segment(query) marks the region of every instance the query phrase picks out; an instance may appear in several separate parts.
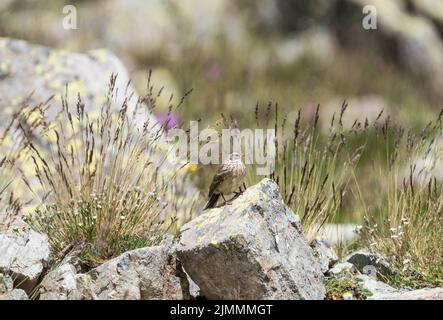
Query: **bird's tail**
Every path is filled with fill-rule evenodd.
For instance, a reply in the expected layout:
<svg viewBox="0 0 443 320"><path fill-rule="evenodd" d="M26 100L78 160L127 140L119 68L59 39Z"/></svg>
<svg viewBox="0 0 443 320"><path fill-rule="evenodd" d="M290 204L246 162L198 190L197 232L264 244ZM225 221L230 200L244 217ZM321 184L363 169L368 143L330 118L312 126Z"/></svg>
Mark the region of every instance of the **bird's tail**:
<svg viewBox="0 0 443 320"><path fill-rule="evenodd" d="M214 194L216 193L212 194L203 210L209 209L210 208L214 208L220 196L220 194Z"/></svg>

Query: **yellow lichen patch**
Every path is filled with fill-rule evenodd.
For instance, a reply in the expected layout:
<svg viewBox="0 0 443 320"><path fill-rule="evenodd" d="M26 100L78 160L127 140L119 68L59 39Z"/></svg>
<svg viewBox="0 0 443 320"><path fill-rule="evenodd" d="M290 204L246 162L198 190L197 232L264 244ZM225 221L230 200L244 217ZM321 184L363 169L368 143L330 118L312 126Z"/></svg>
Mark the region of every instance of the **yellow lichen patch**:
<svg viewBox="0 0 443 320"><path fill-rule="evenodd" d="M57 136L55 131L53 130L49 130L51 131L46 132L43 136L46 141L52 143L56 143L57 139Z"/></svg>
<svg viewBox="0 0 443 320"><path fill-rule="evenodd" d="M89 113L88 111L88 116L90 120L91 121L95 121L99 119L100 119L100 113L97 111L90 111Z"/></svg>
<svg viewBox="0 0 443 320"><path fill-rule="evenodd" d="M49 66L50 66L54 73L58 73L63 72L65 68L61 59L60 58L60 52L51 52L51 54L49 56L47 61Z"/></svg>
<svg viewBox="0 0 443 320"><path fill-rule="evenodd" d="M6 72L9 71L10 65L11 65L11 61L10 59L6 59L6 60L0 63L0 71Z"/></svg>
<svg viewBox="0 0 443 320"><path fill-rule="evenodd" d="M33 162L29 161L24 161L22 165L22 167L23 173L25 177L32 177L35 173L35 166Z"/></svg>
<svg viewBox="0 0 443 320"><path fill-rule="evenodd" d="M193 173L197 172L198 168L198 166L199 165L195 164L188 163L184 168L186 173Z"/></svg>
<svg viewBox="0 0 443 320"><path fill-rule="evenodd" d="M63 86L62 82L58 80L53 80L55 81L51 81L48 85L49 88L55 91L59 91L63 89L64 86Z"/></svg>
<svg viewBox="0 0 443 320"><path fill-rule="evenodd" d="M76 81L69 82L68 86L69 90L69 92L73 93L76 97L79 93L80 95L81 96L86 96L87 90L87 88L83 81L79 80L74 80Z"/></svg>
<svg viewBox="0 0 443 320"><path fill-rule="evenodd" d="M48 64L53 65L51 66L55 66L59 64L60 63L56 53L55 52L51 52L51 53L48 58Z"/></svg>
<svg viewBox="0 0 443 320"><path fill-rule="evenodd" d="M14 144L12 140L9 135L5 135L5 136L2 141L2 147L4 147L9 148L13 146Z"/></svg>
<svg viewBox="0 0 443 320"><path fill-rule="evenodd" d="M46 68L45 67L43 64L37 64L35 67L35 69L36 73L41 75L42 74L44 73Z"/></svg>
<svg viewBox="0 0 443 320"><path fill-rule="evenodd" d="M222 208L216 208L212 209L207 213L199 217L201 221L197 223L196 223L195 227L196 229L200 229L208 225L215 223L219 218L221 211L222 213Z"/></svg>
<svg viewBox="0 0 443 320"><path fill-rule="evenodd" d="M8 106L3 109L3 113L6 115L12 115L14 111L14 108L12 106Z"/></svg>
<svg viewBox="0 0 443 320"><path fill-rule="evenodd" d="M12 107L14 107L18 105L23 101L22 97L18 97L14 99L11 102Z"/></svg>
<svg viewBox="0 0 443 320"><path fill-rule="evenodd" d="M93 100L94 104L99 105L104 105L102 104L106 103L107 99L105 95L94 95L94 96Z"/></svg>
<svg viewBox="0 0 443 320"><path fill-rule="evenodd" d="M217 248L221 247L220 246L220 245L219 241L215 238L214 237L211 241L211 245Z"/></svg>
<svg viewBox="0 0 443 320"><path fill-rule="evenodd" d="M80 149L82 146L82 140L78 138L74 138L76 139L72 139L67 145L67 149L69 150L73 149L74 150L80 150Z"/></svg>

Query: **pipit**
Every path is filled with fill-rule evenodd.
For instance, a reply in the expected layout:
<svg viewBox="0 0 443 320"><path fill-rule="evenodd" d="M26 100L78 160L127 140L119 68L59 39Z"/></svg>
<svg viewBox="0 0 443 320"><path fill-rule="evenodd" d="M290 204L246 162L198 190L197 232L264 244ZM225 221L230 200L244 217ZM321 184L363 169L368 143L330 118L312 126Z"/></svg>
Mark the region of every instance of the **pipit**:
<svg viewBox="0 0 443 320"><path fill-rule="evenodd" d="M212 208L216 205L219 198L221 195L225 203L227 202L225 196L234 193L238 190L241 194L243 185L245 188L244 181L246 174L246 170L245 166L242 161L240 154L236 153L232 153L229 157L219 168L215 176L214 177L209 190L208 201L204 209Z"/></svg>

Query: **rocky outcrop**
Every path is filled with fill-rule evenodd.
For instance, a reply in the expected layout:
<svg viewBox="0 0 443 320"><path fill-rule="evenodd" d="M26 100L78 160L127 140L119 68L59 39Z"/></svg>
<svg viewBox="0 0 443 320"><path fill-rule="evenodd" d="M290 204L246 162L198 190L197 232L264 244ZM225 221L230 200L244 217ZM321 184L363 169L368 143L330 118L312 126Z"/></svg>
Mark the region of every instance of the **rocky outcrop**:
<svg viewBox="0 0 443 320"><path fill-rule="evenodd" d="M276 184L267 178L246 190L242 195L226 206L209 210L182 227L180 241L177 250L177 254L185 270L200 288L203 296L209 299L323 299L325 291L320 267L303 235L298 217L283 203Z"/></svg>
<svg viewBox="0 0 443 320"><path fill-rule="evenodd" d="M126 69L121 61L108 50L98 50L90 51L84 54L49 48L20 40L0 38L0 128L7 125L3 120L6 114L11 115L23 105L32 107L42 105L47 123L59 116L62 109L61 97L66 95L71 112L75 110L79 95L84 106L85 112L92 121L100 116L101 109L109 95L111 112L120 112L122 108L127 108L127 113L131 118L131 126L136 130L146 126L159 136L157 121L151 114L149 107L143 102L133 88ZM184 163L178 163L174 157L169 157L165 160L165 154L169 152L171 147L164 134L165 139L161 139L156 147L158 152L151 154L152 163L156 165L167 180L176 175L184 175L184 170L180 170ZM178 210L178 217L181 222L191 216L189 209L197 200L198 192L189 180L184 177L176 184L174 192L170 197L176 197L181 199L181 205L172 210ZM34 191L40 193L43 198L45 192L41 188L34 174L34 165L31 160L21 159L24 174ZM17 178L10 187L14 189L15 197L21 198L22 202L35 204L35 197L30 198L27 188L20 184L16 189L14 184L19 184ZM36 144L41 145L40 152L45 149L49 143L56 143L48 134L42 134L35 132L33 136ZM1 146L8 150L15 143L8 137ZM41 114L33 114L28 121L43 119ZM111 75L116 75L115 83L110 91L110 81ZM174 203L172 199L166 203Z"/></svg>
<svg viewBox="0 0 443 320"><path fill-rule="evenodd" d="M9 292L3 296L0 296L0 300L29 300L29 298L25 291L21 289L13 289L13 290Z"/></svg>
<svg viewBox="0 0 443 320"><path fill-rule="evenodd" d="M345 291L340 299L355 299L353 293L345 290L352 288L345 288L352 281L358 284L358 292L360 296L363 291L365 299L372 300L443 300L443 288L427 288L412 290L405 288L395 288L380 280L386 276L393 275L394 272L384 258L377 254L364 251L356 251L345 258L346 262L338 263L326 272L328 279L337 279L336 281L341 282Z"/></svg>
<svg viewBox="0 0 443 320"><path fill-rule="evenodd" d="M14 289L14 282L11 276L3 274L0 273L0 300L28 300L28 297L25 291L21 289Z"/></svg>
<svg viewBox="0 0 443 320"><path fill-rule="evenodd" d="M357 278L361 282L359 282L362 288L369 291L371 293L370 297L367 298L369 299L378 300L382 295L386 295L393 294L398 292L398 290L381 281L379 281L373 278L366 275L358 275Z"/></svg>
<svg viewBox="0 0 443 320"><path fill-rule="evenodd" d="M50 256L50 247L46 236L36 232L28 227L20 230L10 231L5 231L0 234L0 273L9 274L14 280L14 285L24 290L28 293L32 290L37 283L49 260Z"/></svg>
<svg viewBox="0 0 443 320"><path fill-rule="evenodd" d="M409 291L402 291L404 292L399 291L388 293L380 293L376 295L370 297L369 299L374 300L443 300L443 288L425 288Z"/></svg>
<svg viewBox="0 0 443 320"><path fill-rule="evenodd" d="M53 49L20 40L0 38L0 52L1 70L0 92L2 92L0 103L1 104L0 115L13 113L19 105L25 102L30 106L41 104L54 96L54 100L51 107L46 112L48 117L53 118L60 110L61 95L65 95L66 88L68 84L68 100L75 105L79 93L85 105L85 110L92 117L98 113L102 104L106 101L106 97L111 74L118 74L115 87L120 89L115 97L114 108L120 108L124 100L128 98L127 102L130 113L136 108L138 97L129 85L129 76L122 62L110 52L106 50L95 50L82 54ZM139 108L139 118L143 121L147 119L146 108Z"/></svg>
<svg viewBox="0 0 443 320"><path fill-rule="evenodd" d="M366 266L373 266L379 274L386 276L394 275L394 272L385 258L381 255L364 251L357 251L352 253L345 258L345 261L352 264L362 273Z"/></svg>
<svg viewBox="0 0 443 320"><path fill-rule="evenodd" d="M177 276L176 261L172 254L173 243L171 237L167 237L160 245L129 251L83 274L77 274L75 267L71 263L64 264L50 272L41 284L40 291L40 300L78 300L82 299L91 300L141 300L164 299L184 299L181 282L186 280Z"/></svg>
<svg viewBox="0 0 443 320"><path fill-rule="evenodd" d="M359 273L355 266L353 264L346 262L342 263L339 263L335 265L330 269L327 272L328 275L338 277L342 276L349 272L352 274L357 274Z"/></svg>

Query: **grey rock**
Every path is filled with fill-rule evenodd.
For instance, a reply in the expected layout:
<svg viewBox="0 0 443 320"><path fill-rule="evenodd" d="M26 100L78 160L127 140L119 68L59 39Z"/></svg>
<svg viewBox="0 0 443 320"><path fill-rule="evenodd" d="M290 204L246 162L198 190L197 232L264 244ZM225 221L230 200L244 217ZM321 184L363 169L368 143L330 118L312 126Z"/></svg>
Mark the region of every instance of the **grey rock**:
<svg viewBox="0 0 443 320"><path fill-rule="evenodd" d="M77 274L74 266L70 264L63 265L48 274L41 284L40 293L40 299L45 300L59 299L64 300L76 300L81 299L92 300L141 300L164 299L183 299L181 280L176 274L175 259L172 255L172 244L164 241L160 245L129 251L83 274Z"/></svg>
<svg viewBox="0 0 443 320"><path fill-rule="evenodd" d="M365 289L371 292L373 294L368 298L371 299L376 300L380 299L381 296L389 294L397 293L399 291L398 290L384 283L385 282L378 281L366 275L360 275L356 277L361 280L360 285Z"/></svg>
<svg viewBox="0 0 443 320"><path fill-rule="evenodd" d="M82 299L81 292L78 283L77 284L78 278L82 275L77 275L76 268L72 264L66 263L56 268L48 273L42 282L39 291L41 300L78 300Z"/></svg>
<svg viewBox="0 0 443 320"><path fill-rule="evenodd" d="M443 300L443 288L425 288L421 289L409 291L405 291L403 292L399 291L390 293L381 293L376 296L371 296L370 299L375 300L375 299L382 300Z"/></svg>
<svg viewBox="0 0 443 320"><path fill-rule="evenodd" d="M366 275L376 280L377 278L377 271L376 267L375 267L371 265L366 265L368 266L363 267L362 272L362 274Z"/></svg>
<svg viewBox="0 0 443 320"><path fill-rule="evenodd" d="M9 292L5 295L1 297L0 296L0 301L1 299L6 300L29 300L29 298L27 294L24 290L20 289L13 289L13 290Z"/></svg>
<svg viewBox="0 0 443 320"><path fill-rule="evenodd" d="M349 272L350 273L356 275L354 274L359 274L359 273L356 267L352 264L347 262L343 262L343 263L336 264L335 266L328 271L328 274L335 277L340 277L344 275Z"/></svg>
<svg viewBox="0 0 443 320"><path fill-rule="evenodd" d="M46 113L52 119L61 109L60 97L65 94L66 85L68 85L68 101L74 106L80 93L85 106L85 110L92 115L98 112L105 99L111 74L118 74L116 85L119 90L112 108L119 109L126 97L131 97L127 100L129 113L137 109L138 118L145 120L147 116L147 108L137 108L138 97L130 85L128 88L129 76L122 62L109 51L104 49L91 51L85 54L76 53L53 49L20 40L0 38L0 60L7 69L3 70L3 76L0 82L1 101L0 115L14 111L19 105L25 101L31 106L37 105L46 101L54 95L54 99ZM0 120L0 126L4 125Z"/></svg>
<svg viewBox="0 0 443 320"><path fill-rule="evenodd" d="M62 108L61 96L65 96L66 85L68 85L67 99L71 111L75 110L79 94L90 119L94 119L100 115L101 108L105 102L109 89L110 78L112 74L117 75L114 89L111 100L111 112L118 112L126 103L134 130L138 130L145 125L157 134L159 129L157 121L130 84L128 73L122 62L109 51L104 49L90 51L84 54L49 48L20 40L0 38L0 68L5 69L4 74L0 81L0 128L6 125L3 120L6 114L11 114L19 108L25 102L30 108L43 103L47 120L53 120ZM183 201L181 206L177 206L178 215L181 221L191 217L190 208L197 201L198 192L189 180L184 177L176 186L176 193L167 197L182 197ZM183 164L165 159L164 152L152 153L152 162L168 180L174 172L178 175L184 175L184 170L180 170ZM44 193L31 169L25 175L34 191L39 193L42 198ZM35 197L30 197L28 191L20 185L15 194L25 203L35 204ZM48 144L47 136L35 131L35 143L41 146L40 151L44 150ZM169 146L165 134L158 143L158 147L167 150ZM27 163L19 163L22 168L34 167L30 158ZM173 206L173 201L166 198L165 203ZM53 96L49 103L44 103Z"/></svg>
<svg viewBox="0 0 443 320"><path fill-rule="evenodd" d="M302 232L299 219L283 202L277 185L269 179L265 179L256 185L249 188L229 205L207 211L182 227L180 242L177 248L177 254L185 270L200 288L203 296L209 299L323 299L325 292L322 273Z"/></svg>
<svg viewBox="0 0 443 320"><path fill-rule="evenodd" d="M29 293L36 284L46 265L49 260L50 254L50 248L47 237L29 228L26 232L22 232L12 233L8 232L0 234L0 272L10 274L14 280L15 285Z"/></svg>
<svg viewBox="0 0 443 320"><path fill-rule="evenodd" d="M5 294L5 293L10 291L13 290L14 283L12 278L10 276L6 275L0 273L0 295Z"/></svg>
<svg viewBox="0 0 443 320"><path fill-rule="evenodd" d="M345 258L345 262L346 261L355 265L357 269L361 272L363 272L363 268L367 266L374 266L379 274L386 276L394 274L394 271L389 264L386 258L378 254L368 252L364 251L357 251L352 253Z"/></svg>
<svg viewBox="0 0 443 320"><path fill-rule="evenodd" d="M324 274L338 261L338 257L334 250L328 242L324 240L320 240L314 239L310 245L313 250L314 255L317 259L320 264L321 270Z"/></svg>

